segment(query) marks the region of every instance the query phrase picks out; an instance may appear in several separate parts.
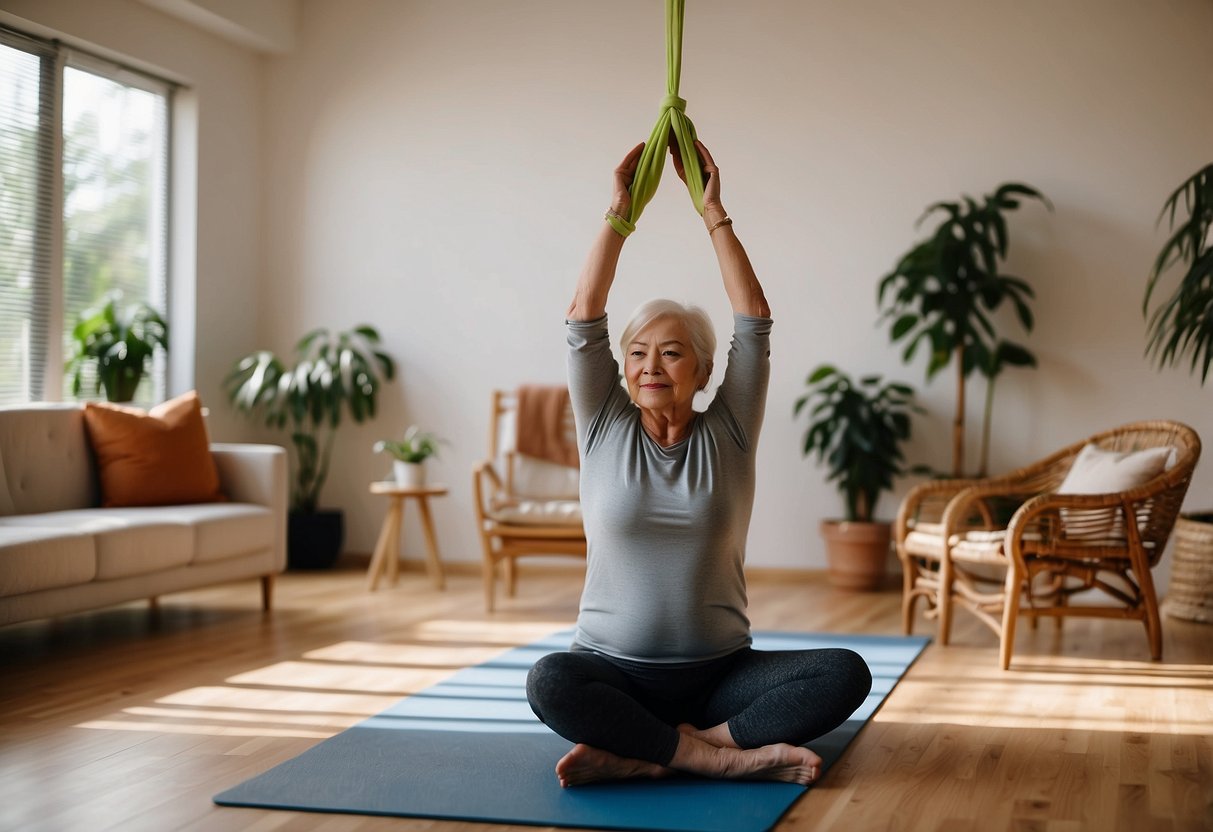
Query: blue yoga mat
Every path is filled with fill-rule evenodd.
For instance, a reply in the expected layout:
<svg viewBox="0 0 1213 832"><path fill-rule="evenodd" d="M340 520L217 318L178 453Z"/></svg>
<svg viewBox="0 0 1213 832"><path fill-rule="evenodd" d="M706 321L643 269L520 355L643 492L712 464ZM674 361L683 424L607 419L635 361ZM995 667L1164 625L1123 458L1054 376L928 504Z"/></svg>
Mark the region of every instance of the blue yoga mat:
<svg viewBox="0 0 1213 832"><path fill-rule="evenodd" d="M807 787L784 783L723 781L689 777L598 783L561 790L554 774L554 764L572 746L537 720L525 699L525 677L532 663L549 652L568 649L572 634L567 630L459 672L446 681L404 699L393 706L272 769L214 797L217 805L619 830L659 830L666 832L755 832L770 829ZM861 653L873 671L874 688L863 706L843 726L809 744L829 769L928 643L928 638L762 632L754 635L754 648L767 650L845 647Z"/></svg>

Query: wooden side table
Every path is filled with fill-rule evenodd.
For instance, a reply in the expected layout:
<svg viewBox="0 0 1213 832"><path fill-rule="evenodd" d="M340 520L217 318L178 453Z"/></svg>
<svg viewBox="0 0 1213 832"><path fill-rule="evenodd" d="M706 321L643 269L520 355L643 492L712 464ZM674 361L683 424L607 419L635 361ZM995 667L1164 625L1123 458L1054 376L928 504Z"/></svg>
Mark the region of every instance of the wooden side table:
<svg viewBox="0 0 1213 832"><path fill-rule="evenodd" d="M370 485L370 493L389 496L389 508L379 535L368 573L368 589L374 592L381 577L386 577L393 586L397 584L399 567L401 531L405 501L411 498L416 499L420 512L423 530L427 546L426 559L427 571L436 588L443 591L445 585L428 498L447 494L449 489L441 485L414 487L400 486L393 482L375 482Z"/></svg>

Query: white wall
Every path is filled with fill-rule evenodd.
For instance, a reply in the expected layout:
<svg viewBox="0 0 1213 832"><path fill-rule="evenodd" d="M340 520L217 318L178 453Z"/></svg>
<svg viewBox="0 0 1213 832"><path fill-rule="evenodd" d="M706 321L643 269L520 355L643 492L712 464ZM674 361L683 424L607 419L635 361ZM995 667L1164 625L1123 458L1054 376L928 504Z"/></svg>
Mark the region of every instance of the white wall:
<svg viewBox="0 0 1213 832"><path fill-rule="evenodd" d="M925 386L922 365L904 367L877 322L876 281L916 238L913 223L927 204L1019 179L1042 189L1057 206L1054 215L1033 204L1013 217L1010 270L1036 287L1038 327L1028 341L1042 368L1008 376L998 394L993 468L1003 470L1102 428L1147 416L1183 419L1213 439L1212 393L1179 371L1157 372L1146 363L1140 305L1145 276L1164 237L1152 225L1170 188L1208 161L1213 130L1213 5L1203 0L1150 4L1093 0L976 3L961 1L841 3L697 1L687 6L683 91L690 115L722 166L725 202L762 278L774 311L773 372L749 554L754 565L823 566L815 524L840 511L841 499L799 452L802 429L790 416L808 370L827 359L855 372L880 372L915 383L931 413L917 421L911 460L946 466L953 392L950 375ZM266 90L267 275L260 299L264 336L281 348L310 326L370 322L381 328L402 369L376 424L343 432L327 500L349 511L349 547L370 550L384 507L364 491L388 466L369 452L373 441L415 422L437 429L454 443L431 474L453 488L437 508L441 543L448 559L477 559L468 472L483 451L490 389L563 378L563 316L586 247L606 206L611 169L633 143L647 137L665 89L663 15L658 1L605 2L305 2L298 50L270 62ZM636 303L656 294L706 304L727 343L729 315L707 237L670 171L627 246L609 309L617 331ZM1213 505L1213 463L1199 471L1190 506ZM973 387L971 421L979 419L980 386ZM897 496L884 498L881 514L895 513Z"/></svg>
<svg viewBox="0 0 1213 832"><path fill-rule="evenodd" d="M1169 190L1209 159L1213 120L1213 2L1192 0L1145 4L1129 0L1029 0L1011 5L957 0L746 3L700 0L688 5L682 92L690 115L722 166L725 200L766 288L778 324L749 560L763 566L820 567L824 562L815 524L840 512L841 500L799 452L802 429L790 416L807 372L821 360L904 379L917 386L931 415L916 422L911 461L947 465L953 388L947 375L926 386L921 365L904 367L876 321L875 284L917 237L913 223L927 204L1019 179L1043 190L1057 206L1053 215L1032 204L1013 217L1010 270L1036 287L1037 330L1027 340L1042 368L1008 376L999 391L993 469L1004 470L1097 430L1141 417L1181 418L1213 438L1212 392L1180 371L1156 372L1142 356L1141 289L1163 235L1153 223ZM385 506L365 489L389 467L369 446L414 421L436 429L454 442L431 472L453 490L434 507L446 559L478 559L471 509L470 468L484 451L490 389L563 378L563 317L581 261L606 204L611 169L633 143L647 137L665 89L663 16L659 0L572 3L565 0L304 1L294 51L268 59L220 42L135 2L0 1L0 5L188 76L203 99L199 196L199 386L213 404L212 426L223 439L258 436L218 399L218 379L234 358L258 345L285 350L309 327L379 326L402 371L374 424L343 429L325 502L347 509L349 550L370 550ZM609 309L617 331L635 304L656 294L706 305L727 342L729 315L708 240L670 170L627 247ZM1213 506L1213 463L1200 468L1188 507ZM970 443L976 445L981 389L973 386ZM415 516L408 515L405 544L420 552ZM880 507L890 517L909 480Z"/></svg>
<svg viewBox="0 0 1213 832"><path fill-rule="evenodd" d="M176 268L183 254L194 273L178 267L177 279L193 290L193 297L174 294L173 361L175 393L194 384L210 409L209 427L217 439L246 436L249 427L227 407L219 385L235 354L257 348L257 283L261 274L259 238L261 178L260 147L261 60L257 54L133 0L0 0L0 16L11 25L92 49L187 85L175 129L189 132L175 137L174 147L195 156L197 169L192 189L177 180L176 223L193 213L197 238L173 253ZM193 329L197 347L190 356L188 330Z"/></svg>

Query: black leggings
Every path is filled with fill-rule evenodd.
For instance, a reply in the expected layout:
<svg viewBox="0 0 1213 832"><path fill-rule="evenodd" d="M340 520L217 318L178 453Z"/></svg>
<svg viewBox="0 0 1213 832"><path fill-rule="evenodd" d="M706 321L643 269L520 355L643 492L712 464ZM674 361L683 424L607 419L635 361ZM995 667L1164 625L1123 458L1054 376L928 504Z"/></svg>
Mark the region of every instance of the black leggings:
<svg viewBox="0 0 1213 832"><path fill-rule="evenodd" d="M628 758L669 765L680 739L676 726L687 722L702 730L726 722L735 742L743 749L776 743L805 744L843 723L864 702L873 681L865 661L854 651L836 648L795 651L756 651L748 647L717 660L674 667L615 659L575 646L572 652L551 653L538 660L527 676L527 696L534 713L558 734L575 743L583 743Z"/></svg>

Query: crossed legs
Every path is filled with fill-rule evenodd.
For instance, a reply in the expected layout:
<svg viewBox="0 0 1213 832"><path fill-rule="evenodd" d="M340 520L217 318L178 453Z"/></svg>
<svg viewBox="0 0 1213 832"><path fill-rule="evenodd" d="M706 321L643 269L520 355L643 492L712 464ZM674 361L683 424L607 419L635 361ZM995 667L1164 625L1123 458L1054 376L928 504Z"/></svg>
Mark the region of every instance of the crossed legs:
<svg viewBox="0 0 1213 832"><path fill-rule="evenodd" d="M672 666L615 660L586 650L551 654L538 661L527 678L528 698L535 713L552 729L577 745L557 764L557 775L564 787L604 779L665 776L674 771L728 779L768 779L807 784L821 775L821 758L802 745L842 723L863 701L871 687L871 675L862 659L851 651L834 649L807 651L754 651L748 648L709 663Z"/></svg>

